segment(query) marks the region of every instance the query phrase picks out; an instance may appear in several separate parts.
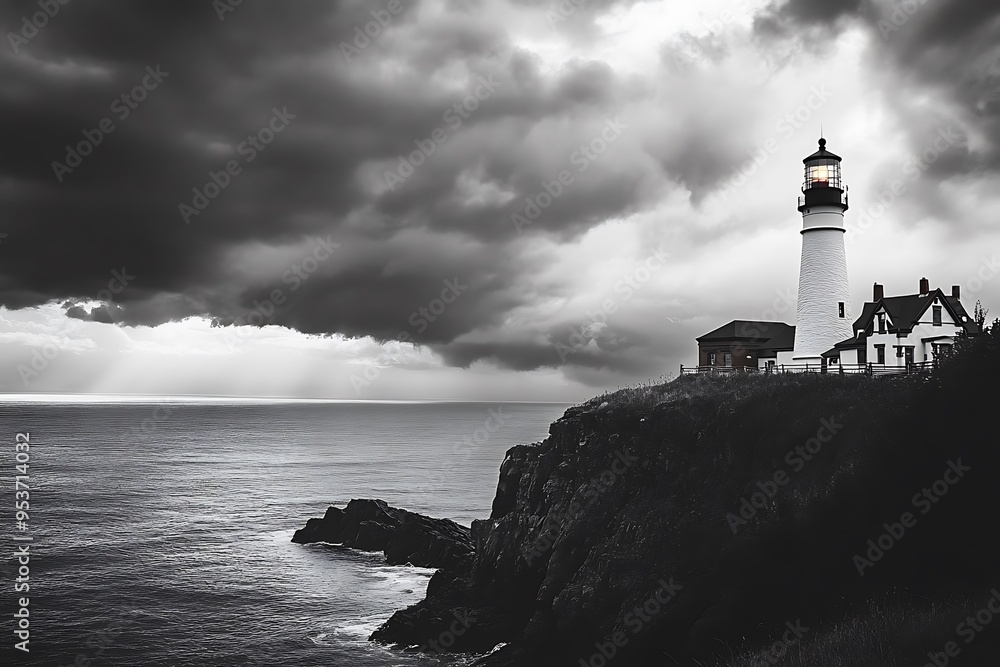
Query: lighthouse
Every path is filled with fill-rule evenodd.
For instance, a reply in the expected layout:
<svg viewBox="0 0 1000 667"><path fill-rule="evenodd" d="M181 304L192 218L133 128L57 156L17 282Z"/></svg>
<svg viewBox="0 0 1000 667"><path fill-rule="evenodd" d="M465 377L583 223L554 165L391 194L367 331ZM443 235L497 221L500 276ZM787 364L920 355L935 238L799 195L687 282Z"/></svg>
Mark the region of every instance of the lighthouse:
<svg viewBox="0 0 1000 667"><path fill-rule="evenodd" d="M820 138L818 151L804 159L805 179L797 206L803 217L802 246L793 355L794 363L820 365L824 352L852 335L845 244L845 229L844 215L848 207L848 200L841 172L841 158L826 149L826 139Z"/></svg>

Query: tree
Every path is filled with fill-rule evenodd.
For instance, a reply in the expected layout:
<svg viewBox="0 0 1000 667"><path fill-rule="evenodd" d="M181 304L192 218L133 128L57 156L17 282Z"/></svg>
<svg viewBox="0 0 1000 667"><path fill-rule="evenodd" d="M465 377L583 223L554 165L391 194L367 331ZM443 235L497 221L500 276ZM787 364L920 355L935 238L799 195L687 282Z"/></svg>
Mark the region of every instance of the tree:
<svg viewBox="0 0 1000 667"><path fill-rule="evenodd" d="M979 326L983 330L989 310L983 308L980 300L977 300L974 309L973 319Z"/></svg>

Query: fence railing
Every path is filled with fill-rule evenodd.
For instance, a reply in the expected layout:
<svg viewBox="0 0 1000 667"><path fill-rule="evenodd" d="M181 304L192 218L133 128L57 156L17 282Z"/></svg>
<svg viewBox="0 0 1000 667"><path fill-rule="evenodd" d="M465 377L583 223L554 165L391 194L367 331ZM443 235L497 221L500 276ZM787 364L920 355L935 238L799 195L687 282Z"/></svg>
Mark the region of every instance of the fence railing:
<svg viewBox="0 0 1000 667"><path fill-rule="evenodd" d="M848 374L874 376L926 374L931 372L938 367L938 361L927 361L923 362L909 362L902 366L869 363L865 364L776 364L759 367L707 366L687 367L680 365L680 375L703 373L718 374L748 373L771 374L798 373L815 373L844 375Z"/></svg>

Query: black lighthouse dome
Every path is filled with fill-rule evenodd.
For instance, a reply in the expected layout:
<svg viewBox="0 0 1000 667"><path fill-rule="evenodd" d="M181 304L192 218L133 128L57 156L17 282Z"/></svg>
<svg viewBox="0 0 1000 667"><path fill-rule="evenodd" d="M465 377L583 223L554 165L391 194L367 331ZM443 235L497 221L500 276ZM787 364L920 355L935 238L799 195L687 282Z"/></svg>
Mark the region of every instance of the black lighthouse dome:
<svg viewBox="0 0 1000 667"><path fill-rule="evenodd" d="M802 188L803 196L800 196L798 210L802 212L810 208L818 206L836 206L845 211L849 208L845 188L842 181L841 164L842 158L826 149L826 138L819 138L819 150L805 158L803 162L805 166L805 180Z"/></svg>

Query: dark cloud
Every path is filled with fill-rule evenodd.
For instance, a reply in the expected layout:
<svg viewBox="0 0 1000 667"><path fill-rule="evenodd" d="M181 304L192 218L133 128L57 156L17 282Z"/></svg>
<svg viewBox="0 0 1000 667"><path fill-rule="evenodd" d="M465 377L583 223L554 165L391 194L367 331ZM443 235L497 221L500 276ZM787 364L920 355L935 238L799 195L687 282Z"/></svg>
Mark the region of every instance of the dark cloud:
<svg viewBox="0 0 1000 667"><path fill-rule="evenodd" d="M572 324L528 326L518 336L495 333L514 310L552 296L528 288L545 269L545 254L529 252L537 243L571 243L604 221L647 211L673 188L689 191L695 204L719 187L757 144L745 128L767 108L758 82L726 79L714 72L730 54L722 37L685 38L663 45L661 71L633 80L596 59L573 58L555 67L512 43L503 26L480 19L486 4L477 0L450 0L445 12L421 23L422 4L411 2L369 44L345 50L382 5L359 1L274 3L247 0L220 18L212 2L69 2L16 53L4 43L0 53L0 217L7 237L0 248L0 304L16 309L59 300L73 319L146 326L201 315L221 325L248 320L252 312L301 332L395 339L405 333L460 367L485 359L515 370L570 365L583 374L598 368L631 374L689 344L649 339L638 322L618 325L564 362L554 348ZM868 58L887 83L886 99L914 123L907 130L917 151L948 117L907 109L913 93L928 92L954 104L990 143L975 152L964 142L932 167L935 178L997 164L1000 103L997 6L962 0L930 3L882 39L880 4L860 1L775 3L757 19L761 56L787 63L790 43L808 41L811 49L858 24L873 36ZM583 44L596 33L595 16L633 1L585 2L550 28ZM564 169L575 179L521 235L510 221ZM107 117L115 128L60 183L52 168ZM229 159L242 171L186 225L179 208L222 174ZM448 137L412 174L390 189L384 177L439 129ZM617 120L628 127L602 158L581 170L572 157ZM250 163L239 146L271 123L276 110L295 118ZM432 322L418 312L440 296L445 280L457 280L469 288ZM297 282L286 275L309 260L317 238L334 240L339 249ZM0 17L6 35L39 9L36 2L5 2ZM125 118L120 97L151 77L150 68L168 73ZM136 278L103 307L82 306L107 291L113 272L127 269ZM535 7L542 28L554 3L516 0L512 4ZM468 99L477 105L454 127L450 111ZM662 109L654 119L626 114L643 103ZM484 100L471 97L484 79L498 84ZM283 300L270 311L266 302L278 290Z"/></svg>
<svg viewBox="0 0 1000 667"><path fill-rule="evenodd" d="M1000 172L1000 3L977 0L950 0L938 2L883 3L872 0L789 0L772 3L755 21L756 30L763 36L801 41L813 49L829 48L840 31L858 26L869 34L871 46L867 58L872 73L881 73L886 103L903 117L914 122L908 127L913 151L918 154L933 141L935 132L950 121L961 121L985 137L989 143L977 151L970 151L964 137L960 148L932 167L932 173L940 177L968 173L983 165ZM916 101L929 95L939 103L935 106L918 105Z"/></svg>
<svg viewBox="0 0 1000 667"><path fill-rule="evenodd" d="M479 185L534 196L567 162L579 143L574 135L544 146L524 136L545 119L581 119L596 114L595 133L626 91L606 64L572 61L551 81L540 75L536 59L511 47L501 29L480 23L472 11L459 11L403 39L417 10L411 6L348 63L340 47L372 18L369 3L304 2L288 7L246 1L220 19L209 2L68 4L16 54L0 51L0 108L2 112L0 178L13 186L0 190L0 202L11 238L5 248L44 248L49 261L39 263L33 253L7 252L0 301L10 308L36 305L54 298L95 299L107 286L110 270L127 265L137 278L115 298L116 310L70 308L72 318L152 325L197 314L225 323L243 320L277 288L287 300L267 320L309 333L339 333L391 339L406 331L421 343L439 343L495 321L519 301L514 285L529 267L510 250L518 240L506 201L476 199L461 191L469 173L478 172ZM597 166L577 185L578 195L558 201L528 234L575 232L634 207L638 172L623 172L604 178ZM252 248L290 246L313 237L333 237L343 246L338 256L294 288L281 275L306 256L293 256L258 281L232 269ZM449 144L394 192L362 180L366 170L378 180L438 127L450 130ZM470 292L425 330L410 323L412 314L440 294L443 279L468 282ZM187 225L178 211L234 158L243 171ZM285 131L248 163L235 148L270 122L274 108L295 116ZM463 120L460 132L448 127L445 114L474 91L483 77L499 83L499 91ZM52 162L67 162L67 145L76 146L106 118L115 126L71 172L55 175ZM164 77L125 118L121 98L147 77L151 67ZM13 25L38 7L26 2L4 5L3 24ZM398 63L398 76L380 73L385 62ZM532 153L546 155L553 169L533 160ZM456 237L490 241L457 246Z"/></svg>

